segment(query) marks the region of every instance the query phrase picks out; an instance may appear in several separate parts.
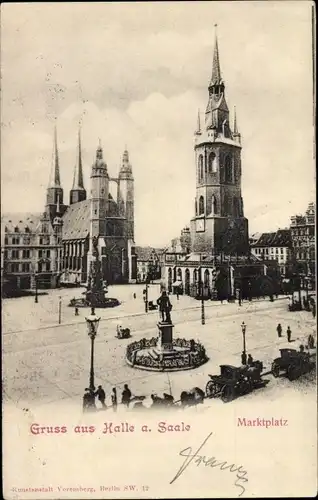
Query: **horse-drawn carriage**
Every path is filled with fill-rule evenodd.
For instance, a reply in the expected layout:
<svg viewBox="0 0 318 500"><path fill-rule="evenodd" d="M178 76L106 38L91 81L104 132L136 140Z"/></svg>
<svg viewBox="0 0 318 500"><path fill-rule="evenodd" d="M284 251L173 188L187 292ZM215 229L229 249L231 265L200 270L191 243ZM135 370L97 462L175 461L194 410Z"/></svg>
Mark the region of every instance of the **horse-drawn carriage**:
<svg viewBox="0 0 318 500"><path fill-rule="evenodd" d="M314 363L310 361L310 357L309 353L298 351L294 349L285 348L280 350L280 356L274 360L272 364L271 371L274 377L278 377L282 374L286 375L290 381L295 380L302 375L311 371L315 367Z"/></svg>
<svg viewBox="0 0 318 500"><path fill-rule="evenodd" d="M261 373L263 369L263 363L260 361L256 361L249 365L243 365L239 367L235 367L230 365L220 365L220 375L209 375L211 379L207 382L206 389L206 396L210 398L221 397L223 402L229 402L238 397L247 394L260 387L264 387L269 381L261 378Z"/></svg>
<svg viewBox="0 0 318 500"><path fill-rule="evenodd" d="M116 332L117 332L116 337L120 339L124 339L129 338L131 337L130 330L129 328L123 328L123 326L121 325L117 325Z"/></svg>

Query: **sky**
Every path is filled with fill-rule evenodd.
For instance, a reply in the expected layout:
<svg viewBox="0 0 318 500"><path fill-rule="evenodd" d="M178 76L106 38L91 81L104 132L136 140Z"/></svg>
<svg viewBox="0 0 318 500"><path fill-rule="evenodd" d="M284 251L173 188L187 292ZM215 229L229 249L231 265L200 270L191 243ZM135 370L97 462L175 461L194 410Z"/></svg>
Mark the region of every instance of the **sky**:
<svg viewBox="0 0 318 500"><path fill-rule="evenodd" d="M282 2L210 2L38 4L2 4L1 34L2 82L2 139L1 164L2 212L38 212L44 210L45 194L51 170L54 122L57 126L61 176L65 201L68 202L76 156L78 124L82 122L82 142L85 186L88 192L90 171L100 138L110 176L117 176L124 148L128 149L135 179L135 242L140 245L166 246L194 216L195 179L194 140L198 109L205 110L211 73L214 42L214 26L217 22L221 71L226 87L226 96L232 119L235 105L242 141L242 187L245 215L249 220L249 233L268 231L289 226L290 216L305 211L309 202L315 199L311 15L311 3L306 1Z"/></svg>

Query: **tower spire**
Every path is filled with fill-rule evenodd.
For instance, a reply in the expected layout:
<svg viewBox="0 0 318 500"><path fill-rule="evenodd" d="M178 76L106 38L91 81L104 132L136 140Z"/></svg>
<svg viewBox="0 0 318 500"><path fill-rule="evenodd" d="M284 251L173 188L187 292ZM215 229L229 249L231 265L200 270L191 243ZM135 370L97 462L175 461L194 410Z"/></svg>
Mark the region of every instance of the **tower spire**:
<svg viewBox="0 0 318 500"><path fill-rule="evenodd" d="M72 189L84 188L83 177L82 157L81 144L81 129L79 125L78 136L78 160L74 170L74 174L73 183Z"/></svg>
<svg viewBox="0 0 318 500"><path fill-rule="evenodd" d="M236 106L234 106L234 122L233 129L234 135L238 135L237 121L236 110Z"/></svg>
<svg viewBox="0 0 318 500"><path fill-rule="evenodd" d="M56 186L60 186L61 185L60 181L60 177L59 158L58 154L57 137L57 128L55 124L54 131L54 177L54 183Z"/></svg>
<svg viewBox="0 0 318 500"><path fill-rule="evenodd" d="M78 137L78 158L74 170L73 184L70 193L70 205L84 200L86 199L86 191L84 187L83 174L82 158L81 143L81 126L79 122Z"/></svg>
<svg viewBox="0 0 318 500"><path fill-rule="evenodd" d="M220 66L219 55L218 43L217 32L217 24L214 25L215 29L215 37L214 52L213 56L212 73L210 84L210 88L211 87L215 85L220 85L222 82Z"/></svg>

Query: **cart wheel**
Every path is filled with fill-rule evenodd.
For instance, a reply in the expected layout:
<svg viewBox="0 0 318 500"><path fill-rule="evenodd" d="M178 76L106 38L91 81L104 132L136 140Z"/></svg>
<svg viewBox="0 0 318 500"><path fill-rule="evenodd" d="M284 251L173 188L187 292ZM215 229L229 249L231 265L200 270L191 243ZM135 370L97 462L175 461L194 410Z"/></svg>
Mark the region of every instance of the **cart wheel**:
<svg viewBox="0 0 318 500"><path fill-rule="evenodd" d="M234 387L228 385L224 385L222 389L221 398L224 403L232 401L234 399L235 395Z"/></svg>
<svg viewBox="0 0 318 500"><path fill-rule="evenodd" d="M273 375L275 378L279 377L280 369L279 365L274 362L275 363L272 363L271 371Z"/></svg>
<svg viewBox="0 0 318 500"><path fill-rule="evenodd" d="M295 380L299 378L301 374L301 372L300 368L293 365L292 365L288 367L287 372L287 376L290 381L291 381Z"/></svg>
<svg viewBox="0 0 318 500"><path fill-rule="evenodd" d="M211 380L207 382L206 389L206 395L208 398L212 398L216 396L216 395L219 391L218 389L218 385L214 382Z"/></svg>

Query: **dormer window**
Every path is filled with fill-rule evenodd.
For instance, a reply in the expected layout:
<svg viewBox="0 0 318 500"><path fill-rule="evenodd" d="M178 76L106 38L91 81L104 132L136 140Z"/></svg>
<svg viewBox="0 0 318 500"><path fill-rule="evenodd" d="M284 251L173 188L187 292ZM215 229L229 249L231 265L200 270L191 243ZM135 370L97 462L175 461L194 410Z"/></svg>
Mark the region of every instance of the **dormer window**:
<svg viewBox="0 0 318 500"><path fill-rule="evenodd" d="M29 233L30 231L29 227L25 227L25 233Z"/></svg>
<svg viewBox="0 0 318 500"><path fill-rule="evenodd" d="M19 228L17 227L15 227L14 230L15 233L18 233L19 232Z"/></svg>

